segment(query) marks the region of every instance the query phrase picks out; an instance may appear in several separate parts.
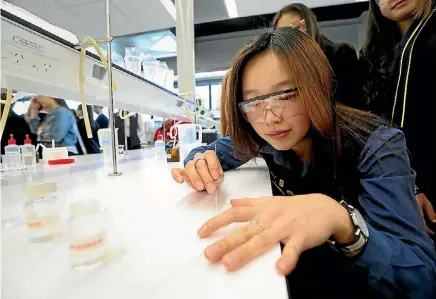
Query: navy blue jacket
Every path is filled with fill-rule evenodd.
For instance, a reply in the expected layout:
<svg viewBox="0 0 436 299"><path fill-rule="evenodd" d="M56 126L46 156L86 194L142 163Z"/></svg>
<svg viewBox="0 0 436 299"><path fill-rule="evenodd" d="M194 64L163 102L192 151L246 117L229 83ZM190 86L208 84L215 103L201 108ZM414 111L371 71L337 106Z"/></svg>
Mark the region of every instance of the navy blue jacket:
<svg viewBox="0 0 436 299"><path fill-rule="evenodd" d="M307 251L302 254L296 269L287 279L290 295L293 299L306 298L436 298L436 254L431 240L425 231L420 213L414 196L415 174L410 167L404 135L398 130L384 126L378 128L368 139L357 159L356 163L360 176L358 200L358 208L363 215L369 228L370 236L365 248L357 258L348 258L331 250L328 246L322 246ZM228 136L208 146L198 148L191 152L185 163L193 159L195 153L216 149L218 157L224 170L234 169L247 161L235 158L230 136ZM289 170L290 175L297 170L302 180L310 171L310 165L304 165L302 170L297 168L287 158L286 152L279 152L267 144L260 150L265 159ZM270 171L276 166L268 163ZM314 186L318 183L313 181Z"/></svg>
<svg viewBox="0 0 436 299"><path fill-rule="evenodd" d="M109 120L107 116L103 114L101 114L97 117L96 122L98 125L99 130L100 129L104 129L109 127Z"/></svg>

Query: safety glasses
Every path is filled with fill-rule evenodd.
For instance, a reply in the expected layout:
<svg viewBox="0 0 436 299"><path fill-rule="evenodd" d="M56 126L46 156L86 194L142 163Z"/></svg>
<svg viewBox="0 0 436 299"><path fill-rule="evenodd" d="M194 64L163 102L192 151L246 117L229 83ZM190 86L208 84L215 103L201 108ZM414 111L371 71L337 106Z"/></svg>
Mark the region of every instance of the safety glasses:
<svg viewBox="0 0 436 299"><path fill-rule="evenodd" d="M291 117L297 114L301 114L302 107L301 103L297 97L299 90L298 86L294 88L268 94L250 99L239 103L239 108L244 115L247 121L251 123L264 123L269 110L275 116L281 119L284 117Z"/></svg>
<svg viewBox="0 0 436 299"><path fill-rule="evenodd" d="M307 28L306 24L304 19L301 20L296 22L295 22L287 26L288 27L290 27L298 30L302 32L306 32Z"/></svg>

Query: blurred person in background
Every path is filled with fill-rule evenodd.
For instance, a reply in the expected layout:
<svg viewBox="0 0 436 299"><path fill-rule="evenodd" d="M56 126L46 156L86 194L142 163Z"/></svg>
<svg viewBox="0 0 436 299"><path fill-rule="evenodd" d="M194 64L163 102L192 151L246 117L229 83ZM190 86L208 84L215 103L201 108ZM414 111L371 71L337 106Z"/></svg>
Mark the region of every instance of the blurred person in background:
<svg viewBox="0 0 436 299"><path fill-rule="evenodd" d="M158 128L155 132L153 140L154 142L157 141L159 136L161 136L162 140L169 141L172 139L170 134L171 127L174 125L175 121L170 119L163 121L163 127ZM178 138L176 135L176 140L178 140ZM165 131L165 135L164 133Z"/></svg>
<svg viewBox="0 0 436 299"><path fill-rule="evenodd" d="M109 127L109 120L107 116L102 113L103 108L102 106L94 105L93 108L94 112L98 115L97 119L94 121L97 123L98 127L98 129L104 129Z"/></svg>
<svg viewBox="0 0 436 299"><path fill-rule="evenodd" d="M173 119L169 119L165 121L164 120L163 126L165 129L165 137L164 135L164 131L162 127L158 128L155 133L154 136L154 141L157 141L158 136L162 136L163 140L168 141L170 141L174 140L171 136L171 128L175 126L177 124L188 124L191 122L183 121L177 121ZM175 138L177 142L179 140L177 130L178 129L172 129L172 134L175 134Z"/></svg>
<svg viewBox="0 0 436 299"><path fill-rule="evenodd" d="M48 96L38 96L38 104L34 101L31 102L29 111L25 118L28 123L32 133L37 134L37 138L38 142L43 144L48 147L51 147L53 139L55 141L56 147L66 147L70 155L75 155L79 153L76 146L77 140L76 120L64 100ZM47 111L47 115L42 122L39 116L39 104L41 104L44 110Z"/></svg>
<svg viewBox="0 0 436 299"><path fill-rule="evenodd" d="M77 109L75 113L78 118L77 124L78 130L84 145L86 149L87 154L101 153L100 148L98 137L98 126L93 116L93 109L91 105L87 105L87 110L91 128L92 138L88 138L86 130L85 122L82 105L80 104Z"/></svg>
<svg viewBox="0 0 436 299"><path fill-rule="evenodd" d="M340 102L354 108L360 109L364 108L362 95L362 91L360 85L361 80L359 74L358 68L359 64L358 60L357 53L353 46L347 43L333 42L321 33L320 28L315 13L302 3L293 3L281 9L274 17L272 21L272 27L276 29L283 27L292 27L306 33L315 40L320 47L327 58L333 70L334 78L334 97Z"/></svg>
<svg viewBox="0 0 436 299"><path fill-rule="evenodd" d="M37 109L39 110L38 115L42 123L47 115L47 111L44 110L42 106L38 101L38 97L36 96L35 96L31 98L29 106L27 111L25 115L29 116L30 115L30 111L32 106L36 107L40 107ZM38 144L37 139L37 135L31 132L30 137L32 141L32 144L36 146ZM42 158L42 150L41 148L39 149L40 153L40 154Z"/></svg>
<svg viewBox="0 0 436 299"><path fill-rule="evenodd" d="M11 105L1 138L1 155L4 155L4 147L8 145L8 141L12 133L16 141L17 145L23 145L26 135L31 135L31 131L28 125L23 116L18 115L13 111L14 103ZM1 107L1 113L3 113L5 106L2 101L6 101L6 93L1 93L1 98L2 102Z"/></svg>
<svg viewBox="0 0 436 299"><path fill-rule="evenodd" d="M381 0L370 0L366 39L362 49L360 59L365 78L364 87L366 101L370 111L383 116L402 130L406 136L408 149L410 153L411 165L417 174L416 183L416 191L417 199L426 222L428 231L436 242L436 214L433 209L436 205L436 156L434 152L434 148L425 142L435 134L436 124L433 119L436 108L436 93L433 88L436 81L436 2L431 0L407 0L403 1Z"/></svg>
<svg viewBox="0 0 436 299"><path fill-rule="evenodd" d="M124 145L126 149L131 150L137 149L141 149L141 145L140 136L144 134L145 130L145 123L142 119L141 114L139 114L127 111L120 111L115 114L115 127L118 128L118 145ZM127 145L125 143L127 139Z"/></svg>

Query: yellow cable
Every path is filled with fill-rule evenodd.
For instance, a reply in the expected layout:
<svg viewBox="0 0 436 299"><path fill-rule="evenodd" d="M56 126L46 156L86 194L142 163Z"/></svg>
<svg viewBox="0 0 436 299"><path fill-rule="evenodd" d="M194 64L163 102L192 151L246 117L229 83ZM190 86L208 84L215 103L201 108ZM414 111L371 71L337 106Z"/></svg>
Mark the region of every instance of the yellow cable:
<svg viewBox="0 0 436 299"><path fill-rule="evenodd" d="M12 101L12 89L7 89L7 93L6 98L5 107L2 113L0 124L0 140L1 140L7 119L9 114L10 108Z"/></svg>
<svg viewBox="0 0 436 299"><path fill-rule="evenodd" d="M431 14L426 20L417 33L417 36L413 42L411 46L410 54L406 76L405 86L403 98L403 109L402 113L401 120L400 128L403 128L405 119L406 107L407 96L408 86L409 76L411 65L413 50L415 43L418 38L418 36L427 23L428 21L436 10L436 9L434 9Z"/></svg>
<svg viewBox="0 0 436 299"><path fill-rule="evenodd" d="M129 113L131 112L127 113L124 117L123 115L123 112L125 111L121 110L120 110L118 114L120 118L120 119L124 120L132 116L133 115Z"/></svg>
<svg viewBox="0 0 436 299"><path fill-rule="evenodd" d="M80 96L82 104L83 115L85 120L85 125L88 139L93 137L92 133L88 113L87 108L87 104L85 96L84 87L85 80L84 73L84 65L86 54L86 48L82 48L80 57L79 78L79 82ZM83 43L89 44L93 46L97 52L105 69L108 71L109 68L109 64L107 59L103 53L101 49L95 40L88 36L83 39ZM116 92L116 84L114 79L112 77L112 92Z"/></svg>
<svg viewBox="0 0 436 299"><path fill-rule="evenodd" d="M184 106L185 114L189 117L192 122L194 122L195 115L196 116L201 117L201 112L203 111L204 105L204 101L194 92L187 92L184 96ZM187 107L187 102L188 98L190 95L194 95L194 109L196 108L197 100L197 96L200 103L200 106L199 106L197 111L191 112Z"/></svg>
<svg viewBox="0 0 436 299"><path fill-rule="evenodd" d="M391 122L394 122L395 110L397 102L398 93L401 79L403 66L403 59L406 52L409 44L411 40L412 40L414 36L418 31L422 24L424 20L421 20L420 22L411 35L407 41L403 49L400 60L400 67L397 84L396 90L394 98L394 102L391 117Z"/></svg>

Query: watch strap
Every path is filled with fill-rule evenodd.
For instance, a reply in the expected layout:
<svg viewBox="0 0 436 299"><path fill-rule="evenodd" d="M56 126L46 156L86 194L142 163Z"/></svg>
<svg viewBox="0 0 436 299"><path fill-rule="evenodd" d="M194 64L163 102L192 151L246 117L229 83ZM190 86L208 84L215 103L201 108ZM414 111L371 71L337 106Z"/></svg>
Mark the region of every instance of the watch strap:
<svg viewBox="0 0 436 299"><path fill-rule="evenodd" d="M354 226L356 230L353 240L347 243L340 243L332 240L328 240L329 246L336 251L341 252L348 256L355 256L360 253L361 249L364 247L367 242L367 238L361 230L356 221L354 215L355 208L344 201L341 201L340 204L345 208L346 208L349 213Z"/></svg>

